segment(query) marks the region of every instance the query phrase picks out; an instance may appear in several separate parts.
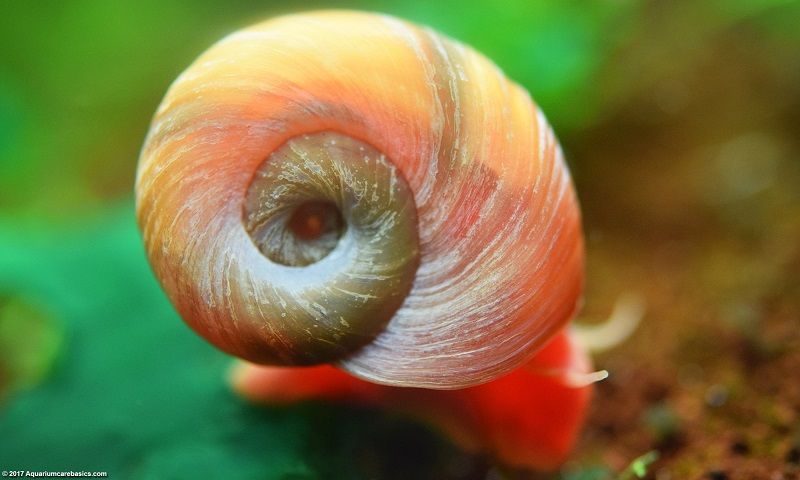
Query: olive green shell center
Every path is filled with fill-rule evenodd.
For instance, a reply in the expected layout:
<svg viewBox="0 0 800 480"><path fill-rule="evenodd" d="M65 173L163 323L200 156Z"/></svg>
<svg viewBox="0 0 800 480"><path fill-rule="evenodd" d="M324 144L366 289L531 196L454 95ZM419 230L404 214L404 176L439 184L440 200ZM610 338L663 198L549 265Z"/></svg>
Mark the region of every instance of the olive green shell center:
<svg viewBox="0 0 800 480"><path fill-rule="evenodd" d="M335 132L323 132L294 137L272 153L257 169L245 197L243 207L243 224L254 244L268 262L295 269L309 269L309 275L319 275L320 285L281 295L287 302L279 302L273 316L283 322L309 324L307 329L300 329L291 342L300 347L293 361L311 363L339 358L372 340L381 331L401 305L412 285L419 259L416 209L412 192L398 169L379 151L369 144ZM309 305L325 306L310 313Z"/></svg>

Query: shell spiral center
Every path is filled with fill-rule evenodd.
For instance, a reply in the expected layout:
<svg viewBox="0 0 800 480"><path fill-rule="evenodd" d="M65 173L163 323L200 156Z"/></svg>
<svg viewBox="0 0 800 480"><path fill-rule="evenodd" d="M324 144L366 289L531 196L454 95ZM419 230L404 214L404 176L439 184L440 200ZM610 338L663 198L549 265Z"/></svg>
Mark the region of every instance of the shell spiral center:
<svg viewBox="0 0 800 480"><path fill-rule="evenodd" d="M308 275L320 278L320 284L312 288L292 289L276 303L276 318L308 318L305 324L318 326L296 340L301 343L316 344L313 351L320 352L320 344L331 344L329 355L341 356L341 346L352 351L375 337L399 308L411 287L419 260L416 208L411 190L398 170L383 154L369 144L337 132L323 132L293 137L273 152L257 169L246 193L243 208L243 224L254 244L269 262L288 267L304 269L314 264ZM308 361L320 361L319 354L309 355Z"/></svg>

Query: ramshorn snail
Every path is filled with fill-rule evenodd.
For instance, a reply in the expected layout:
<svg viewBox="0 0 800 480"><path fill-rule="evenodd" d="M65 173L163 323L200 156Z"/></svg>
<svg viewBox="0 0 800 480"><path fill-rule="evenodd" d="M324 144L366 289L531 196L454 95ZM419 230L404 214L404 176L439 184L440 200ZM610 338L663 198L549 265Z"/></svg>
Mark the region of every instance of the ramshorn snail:
<svg viewBox="0 0 800 480"><path fill-rule="evenodd" d="M199 57L172 85L156 114L141 155L136 184L137 215L153 270L176 308L191 327L222 350L254 363L286 366L330 363L366 381L393 386L453 390L451 399L492 388L489 382L536 360L535 356L550 342L571 353L555 363L561 369L581 363L563 331L580 303L583 277L583 245L578 204L562 154L544 117L524 90L508 80L494 64L470 48L434 32L388 16L350 12L319 12L277 18L229 35ZM282 370L288 375L329 375L351 378L329 367ZM581 408L588 393L578 387Z"/></svg>

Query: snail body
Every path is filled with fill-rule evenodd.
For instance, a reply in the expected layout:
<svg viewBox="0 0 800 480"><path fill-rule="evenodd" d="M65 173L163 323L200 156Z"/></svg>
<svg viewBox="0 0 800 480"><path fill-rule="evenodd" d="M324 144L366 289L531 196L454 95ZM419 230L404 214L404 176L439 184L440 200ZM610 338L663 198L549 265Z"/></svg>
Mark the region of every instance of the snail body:
<svg viewBox="0 0 800 480"><path fill-rule="evenodd" d="M592 392L591 363L582 345L565 330L556 336L525 365L498 379L484 384L457 390L439 390L391 387L364 381L328 365L305 368L284 368L241 363L232 371L231 382L235 391L252 402L274 406L307 401L321 401L375 407L406 415L434 426L455 443L466 450L490 456L495 462L517 468L541 470L554 470L566 460L578 437Z"/></svg>
<svg viewBox="0 0 800 480"><path fill-rule="evenodd" d="M153 271L185 322L220 349L254 363L289 366L331 363L367 381L394 386L453 389L486 383L526 363L571 320L580 302L583 277L583 245L578 204L562 154L544 117L524 90L508 80L496 66L472 49L436 33L388 16L350 12L320 12L282 17L233 33L202 54L172 85L155 116L140 158L136 186L137 216Z"/></svg>

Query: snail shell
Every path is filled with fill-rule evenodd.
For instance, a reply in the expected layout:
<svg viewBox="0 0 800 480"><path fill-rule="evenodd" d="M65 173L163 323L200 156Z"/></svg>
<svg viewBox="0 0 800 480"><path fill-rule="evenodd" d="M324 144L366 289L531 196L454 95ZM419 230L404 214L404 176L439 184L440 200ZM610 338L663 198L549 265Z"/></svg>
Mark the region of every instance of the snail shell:
<svg viewBox="0 0 800 480"><path fill-rule="evenodd" d="M486 382L524 363L573 317L580 300L583 276L583 246L578 205L562 153L544 117L524 90L508 80L496 66L472 49L432 31L388 16L350 12L318 12L280 17L231 34L206 51L174 82L156 113L140 157L136 187L137 215L149 258L158 279L183 319L197 332L226 352L257 363L284 365L334 364L366 380L392 385L452 389Z"/></svg>

